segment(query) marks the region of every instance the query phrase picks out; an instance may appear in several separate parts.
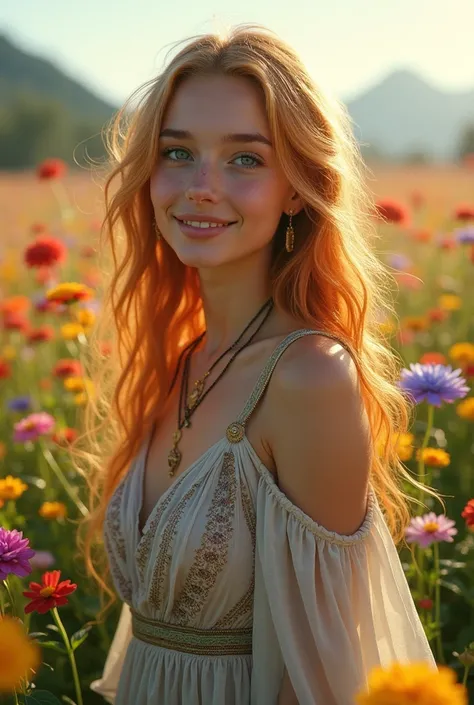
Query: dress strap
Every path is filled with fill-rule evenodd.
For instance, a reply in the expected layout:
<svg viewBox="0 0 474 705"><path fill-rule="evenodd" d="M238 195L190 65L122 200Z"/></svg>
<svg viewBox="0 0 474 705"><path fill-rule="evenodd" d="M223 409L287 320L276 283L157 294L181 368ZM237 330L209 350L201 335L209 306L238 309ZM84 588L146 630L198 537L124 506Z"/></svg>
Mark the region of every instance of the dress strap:
<svg viewBox="0 0 474 705"><path fill-rule="evenodd" d="M328 337L336 341L351 353L352 353L347 344L333 334L325 331L310 329L302 329L293 332L283 339L275 349L268 360L259 377L250 396L236 422L230 424L227 430L227 436L230 441L238 442L243 436L245 425L261 399L265 391L272 374L280 357L291 344L298 339L307 335L312 335L316 334Z"/></svg>

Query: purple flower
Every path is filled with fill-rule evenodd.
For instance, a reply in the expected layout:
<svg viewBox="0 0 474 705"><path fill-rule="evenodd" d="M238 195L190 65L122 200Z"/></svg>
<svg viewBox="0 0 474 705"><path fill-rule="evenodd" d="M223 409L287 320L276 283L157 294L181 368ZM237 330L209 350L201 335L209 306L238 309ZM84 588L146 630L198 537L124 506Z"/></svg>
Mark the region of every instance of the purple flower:
<svg viewBox="0 0 474 705"><path fill-rule="evenodd" d="M14 425L14 442L23 442L35 440L41 435L48 433L55 427L55 419L49 414L45 412L40 412L31 414Z"/></svg>
<svg viewBox="0 0 474 705"><path fill-rule="evenodd" d="M464 229L460 229L456 231L456 237L457 241L461 244L465 244L470 245L474 244L474 227L471 226Z"/></svg>
<svg viewBox="0 0 474 705"><path fill-rule="evenodd" d="M389 265L393 268L400 271L406 271L410 270L412 266L412 262L409 257L402 253L392 253L388 259Z"/></svg>
<svg viewBox="0 0 474 705"><path fill-rule="evenodd" d="M455 522L449 519L444 515L436 516L435 512L430 512L421 517L419 516L412 518L408 527L406 528L405 533L407 543L415 542L419 544L422 548L426 548L433 543L442 541L453 542L453 536L458 533L458 529L454 528Z"/></svg>
<svg viewBox="0 0 474 705"><path fill-rule="evenodd" d="M23 534L14 529L9 531L0 526L0 580L5 580L8 574L14 574L20 577L24 577L33 571L28 561L35 555L35 551L29 548L29 538L23 538Z"/></svg>
<svg viewBox="0 0 474 705"><path fill-rule="evenodd" d="M430 364L410 363L410 370L404 368L401 373L401 378L398 384L405 391L418 403L425 401L439 408L443 402L452 403L457 399L463 398L469 390L465 379L460 376L463 370L457 369L453 371L452 367L440 364Z"/></svg>
<svg viewBox="0 0 474 705"><path fill-rule="evenodd" d="M31 400L29 396L17 396L7 402L7 408L11 411L19 411L24 412L29 410L31 406Z"/></svg>

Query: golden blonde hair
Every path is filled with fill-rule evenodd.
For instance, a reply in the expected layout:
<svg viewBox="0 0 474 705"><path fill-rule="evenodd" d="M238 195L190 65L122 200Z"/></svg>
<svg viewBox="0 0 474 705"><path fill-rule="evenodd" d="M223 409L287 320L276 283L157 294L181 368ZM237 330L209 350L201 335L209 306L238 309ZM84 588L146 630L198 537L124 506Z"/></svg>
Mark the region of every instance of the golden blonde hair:
<svg viewBox="0 0 474 705"><path fill-rule="evenodd" d="M90 514L80 527L86 531L81 545L89 571L112 596L96 564L106 507L113 492L128 470L155 418L158 424L178 356L185 345L203 331L204 323L197 270L183 265L165 241L155 239L149 181L156 163L161 122L166 108L180 83L190 76L215 74L246 77L261 90L277 158L290 184L304 201L304 209L292 219L296 234L295 251L288 257L283 250L286 221L282 219L275 233L270 276L275 303L305 327L314 328L323 320L325 329L342 339L353 351L373 440L371 481L395 542L401 541L410 518L408 503L415 500L403 490L411 485L439 497L412 478L396 455L396 438L409 427L411 408L397 385L401 361L381 333L379 321L395 315L391 295L392 277L373 251L372 242L378 236L374 222L375 208L366 184L365 169L346 109L317 89L296 52L276 35L258 24L233 27L226 36L209 34L188 40L159 76L140 87L117 114L106 137L111 169L105 184L105 214L101 236L101 252L111 266L108 273L102 313L92 340L85 368L95 384L97 397L86 406L82 450L79 442L73 457L85 474L89 486ZM100 353L100 342L111 343L113 352L105 359Z"/></svg>

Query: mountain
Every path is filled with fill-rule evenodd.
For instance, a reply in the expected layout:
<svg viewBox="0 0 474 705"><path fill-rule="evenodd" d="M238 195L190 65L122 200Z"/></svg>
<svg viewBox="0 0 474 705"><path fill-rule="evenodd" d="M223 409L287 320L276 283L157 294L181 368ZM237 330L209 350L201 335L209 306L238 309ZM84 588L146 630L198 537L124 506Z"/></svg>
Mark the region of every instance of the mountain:
<svg viewBox="0 0 474 705"><path fill-rule="evenodd" d="M474 90L463 92L444 92L434 87L417 74L407 70L398 70L355 98L344 101L353 120L355 137L362 143L362 151L366 156L377 155L390 159L398 159L421 153L436 160L447 160L455 158L461 134L470 125L474 125ZM71 135L63 138L62 153L70 154L79 140L100 129L118 108L102 99L48 60L28 53L17 47L12 40L0 34L0 110L4 110L23 94L58 104L64 114L58 121L74 123ZM1 152L10 149L10 161L17 148L8 133L0 144L0 166L2 166ZM51 143L58 145L58 128L54 130L51 123L49 137L44 138L43 150L51 149ZM23 163L33 158L24 156ZM37 161L39 152L34 152Z"/></svg>
<svg viewBox="0 0 474 705"><path fill-rule="evenodd" d="M100 98L96 96L79 82L68 76L51 62L41 57L27 53L20 49L9 39L4 35L0 34L0 106L4 106L20 93L25 93L37 95L41 97L56 100L61 103L77 118L104 121L110 118L116 108Z"/></svg>
<svg viewBox="0 0 474 705"><path fill-rule="evenodd" d="M460 137L464 129L470 125L474 125L474 90L463 92L444 92L435 88L415 73L405 70L399 70L387 76L384 80L346 104L355 125L354 132L359 141L368 143L388 156L395 157L418 152L423 152L437 159L448 159L455 156Z"/></svg>

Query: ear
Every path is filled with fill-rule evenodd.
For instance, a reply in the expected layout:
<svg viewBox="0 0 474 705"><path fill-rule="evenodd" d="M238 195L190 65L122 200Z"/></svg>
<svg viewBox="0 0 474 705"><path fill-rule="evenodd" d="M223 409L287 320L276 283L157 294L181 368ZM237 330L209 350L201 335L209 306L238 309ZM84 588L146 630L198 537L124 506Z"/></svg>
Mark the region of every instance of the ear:
<svg viewBox="0 0 474 705"><path fill-rule="evenodd" d="M294 193L290 200L289 204L285 210L288 216L291 209L294 215L298 214L303 208L304 204L302 198L296 193Z"/></svg>

